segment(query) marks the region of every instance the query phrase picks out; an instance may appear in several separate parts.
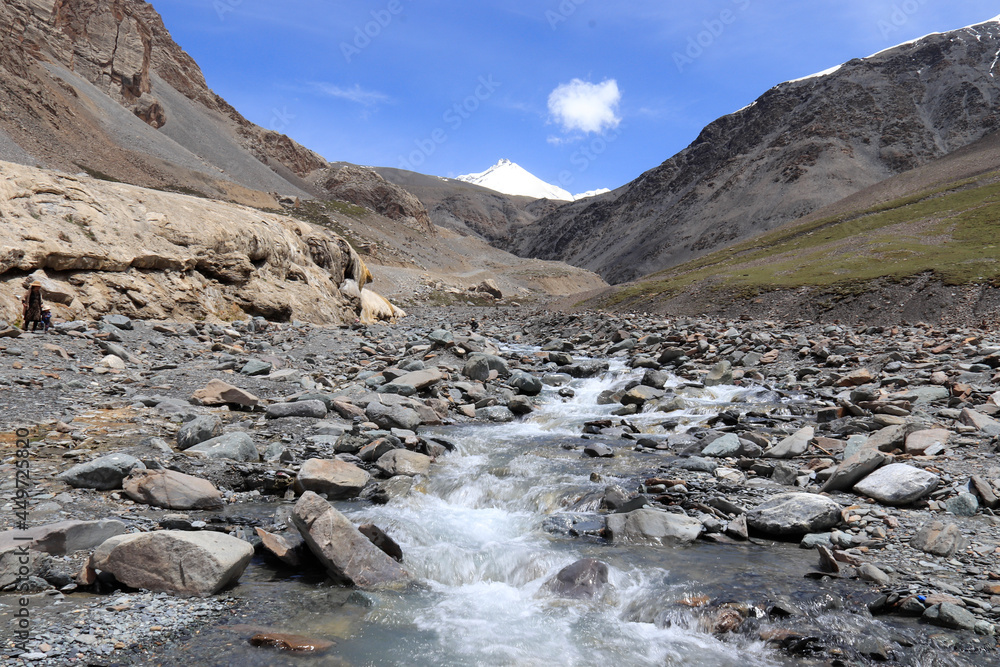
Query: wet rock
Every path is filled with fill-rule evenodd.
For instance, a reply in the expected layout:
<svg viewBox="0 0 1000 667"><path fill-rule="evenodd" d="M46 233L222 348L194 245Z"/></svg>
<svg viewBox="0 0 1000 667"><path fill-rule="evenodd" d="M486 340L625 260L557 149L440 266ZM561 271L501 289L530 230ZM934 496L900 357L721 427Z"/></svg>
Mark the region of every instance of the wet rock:
<svg viewBox="0 0 1000 667"><path fill-rule="evenodd" d="M909 544L913 548L931 554L944 557L951 557L967 543L959 528L955 524L934 520L923 525L910 540Z"/></svg>
<svg viewBox="0 0 1000 667"><path fill-rule="evenodd" d="M624 405L634 405L641 409L647 403L663 397L665 391L650 386L640 385L628 390L622 397L620 402Z"/></svg>
<svg viewBox="0 0 1000 667"><path fill-rule="evenodd" d="M328 503L312 492L306 492L295 505L292 514L292 520L313 553L324 565L332 576L349 584L366 589L403 586L410 580L411 575L394 560L374 545L345 517Z"/></svg>
<svg viewBox="0 0 1000 667"><path fill-rule="evenodd" d="M365 524L358 527L359 532L370 540L373 545L398 562L403 562L403 553L401 547L389 536L384 531L374 524Z"/></svg>
<svg viewBox="0 0 1000 667"><path fill-rule="evenodd" d="M299 417L321 419L325 418L327 414L327 408L325 403L319 400L307 400L300 401L270 404L266 410L266 418L273 419L292 417Z"/></svg>
<svg viewBox="0 0 1000 667"><path fill-rule="evenodd" d="M584 360L571 365L562 367L561 366L560 371L578 379L592 378L600 375L608 371L610 367L608 361L598 360Z"/></svg>
<svg viewBox="0 0 1000 667"><path fill-rule="evenodd" d="M352 464L335 459L309 459L301 465L294 487L297 493L313 492L319 494L325 494L330 500L339 500L357 497L370 479L369 473Z"/></svg>
<svg viewBox="0 0 1000 667"><path fill-rule="evenodd" d="M256 634L248 640L252 646L272 648L295 653L321 653L335 646L335 642L294 634L266 632Z"/></svg>
<svg viewBox="0 0 1000 667"><path fill-rule="evenodd" d="M264 549L273 556L289 567L298 568L302 563L302 552L305 547L304 541L299 534L277 534L268 532L258 527L254 530L261 541Z"/></svg>
<svg viewBox="0 0 1000 667"><path fill-rule="evenodd" d="M854 492L872 498L886 505L898 506L911 504L924 497L936 488L940 480L936 475L915 467L904 464L891 464L872 473L854 486Z"/></svg>
<svg viewBox="0 0 1000 667"><path fill-rule="evenodd" d="M480 421L486 421L496 423L505 423L514 421L516 417L506 406L490 406L481 408L475 409L475 418Z"/></svg>
<svg viewBox="0 0 1000 667"><path fill-rule="evenodd" d="M572 599L593 599L601 594L608 581L609 568L606 563L591 559L582 559L560 570L555 577L546 583L546 588L557 596Z"/></svg>
<svg viewBox="0 0 1000 667"><path fill-rule="evenodd" d="M541 393L543 386L542 380L526 372L519 370L514 370L511 374L508 384L522 394L526 396L536 396Z"/></svg>
<svg viewBox="0 0 1000 667"><path fill-rule="evenodd" d="M249 543L228 535L215 532L158 531L112 537L99 546L91 558L92 568L113 574L117 580L131 587L178 595L211 596L237 581L253 557L254 549Z"/></svg>
<svg viewBox="0 0 1000 667"><path fill-rule="evenodd" d="M395 449L385 454L377 460L376 466L383 472L391 477L399 475L409 476L426 475L430 470L431 458L423 454L403 449Z"/></svg>
<svg viewBox="0 0 1000 667"><path fill-rule="evenodd" d="M126 529L125 524L117 520L104 519L93 521L69 520L33 527L26 531L7 530L0 533L0 553L20 548L60 556L79 551L92 549L111 537L124 533Z"/></svg>
<svg viewBox="0 0 1000 667"><path fill-rule="evenodd" d="M232 405L251 409L257 406L259 399L252 394L220 380L213 379L204 387L194 392L191 399L194 403L207 406L213 406Z"/></svg>
<svg viewBox="0 0 1000 667"><path fill-rule="evenodd" d="M624 514L614 514L607 517L607 530L613 543L642 543L666 545L691 542L697 539L703 529L701 522L688 516L649 509L642 509Z"/></svg>
<svg viewBox="0 0 1000 667"><path fill-rule="evenodd" d="M973 630L979 620L971 612L955 604L945 602L929 607L924 613L924 618L936 625L948 628L957 629Z"/></svg>
<svg viewBox="0 0 1000 667"><path fill-rule="evenodd" d="M535 407L527 396L516 396L508 402L507 408L515 415L518 416L529 414L534 411Z"/></svg>
<svg viewBox="0 0 1000 667"><path fill-rule="evenodd" d="M813 427L805 427L782 440L773 447L764 453L764 457L786 459L804 455L808 451L809 445L815 434Z"/></svg>
<svg viewBox="0 0 1000 667"><path fill-rule="evenodd" d="M602 443L588 444L584 449L584 455L594 458L610 458L614 457L614 450L610 447Z"/></svg>
<svg viewBox="0 0 1000 667"><path fill-rule="evenodd" d="M176 439L178 448L182 451L208 440L222 435L223 427L221 419L214 415L202 415L184 424L178 432Z"/></svg>
<svg viewBox="0 0 1000 667"><path fill-rule="evenodd" d="M220 508L224 505L221 494L209 481L171 470L142 470L133 472L123 483L124 492L134 501L158 507L181 510L196 509L212 510Z"/></svg>
<svg viewBox="0 0 1000 667"><path fill-rule="evenodd" d="M258 462L261 458L251 436L244 432L238 431L219 436L205 441L186 450L187 454L210 459L225 459L244 462Z"/></svg>
<svg viewBox="0 0 1000 667"><path fill-rule="evenodd" d="M77 488L87 488L101 490L121 489L123 480L135 469L145 469L145 465L135 457L120 453L116 453L101 457L86 463L76 465L59 475L57 478Z"/></svg>
<svg viewBox="0 0 1000 667"><path fill-rule="evenodd" d="M730 362L726 361L722 361L712 367L704 379L704 383L706 387L732 384L733 380L732 366Z"/></svg>
<svg viewBox="0 0 1000 667"><path fill-rule="evenodd" d="M800 537L809 533L815 533L836 526L840 521L840 506L830 499L819 495L802 493L779 494L767 500L748 512L747 519L749 527L764 534L782 537Z"/></svg>

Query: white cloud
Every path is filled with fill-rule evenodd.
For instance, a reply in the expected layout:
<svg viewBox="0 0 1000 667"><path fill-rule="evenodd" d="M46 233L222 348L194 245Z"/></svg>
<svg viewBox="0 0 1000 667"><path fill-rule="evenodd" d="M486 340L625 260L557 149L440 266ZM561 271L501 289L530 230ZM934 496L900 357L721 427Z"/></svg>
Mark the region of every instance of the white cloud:
<svg viewBox="0 0 1000 667"><path fill-rule="evenodd" d="M312 82L308 85L315 91L327 96L348 101L366 106L373 106L378 104L387 103L391 101L390 97L380 92L364 90L357 83L353 87L343 88L334 84L323 82Z"/></svg>
<svg viewBox="0 0 1000 667"><path fill-rule="evenodd" d="M599 133L618 126L622 122L617 110L622 96L616 80L611 79L595 84L578 79L574 79L568 83L559 85L549 96L548 105L550 115L567 132Z"/></svg>

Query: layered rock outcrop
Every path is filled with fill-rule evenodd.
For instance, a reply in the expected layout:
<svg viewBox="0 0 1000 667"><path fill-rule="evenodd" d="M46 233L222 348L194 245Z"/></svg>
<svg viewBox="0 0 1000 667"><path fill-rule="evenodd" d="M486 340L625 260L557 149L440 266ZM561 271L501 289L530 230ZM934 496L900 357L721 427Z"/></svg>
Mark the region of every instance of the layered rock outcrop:
<svg viewBox="0 0 1000 667"><path fill-rule="evenodd" d="M43 284L43 297L52 305L57 319L93 318L111 312L149 319L224 319L258 315L275 320L299 320L333 323L352 321L360 314L359 306L343 296L339 288L346 279L363 283L371 276L363 261L343 238L308 223L232 204L61 174L0 162L0 295L0 316L14 322L21 315L20 300L26 282L37 279Z"/></svg>

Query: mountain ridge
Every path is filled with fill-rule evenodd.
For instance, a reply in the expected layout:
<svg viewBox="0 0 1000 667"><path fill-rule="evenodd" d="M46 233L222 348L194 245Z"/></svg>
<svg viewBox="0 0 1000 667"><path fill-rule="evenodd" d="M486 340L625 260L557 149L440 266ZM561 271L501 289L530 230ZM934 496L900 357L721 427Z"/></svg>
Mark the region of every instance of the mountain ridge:
<svg viewBox="0 0 1000 667"><path fill-rule="evenodd" d="M548 259L560 259L597 272L611 282L623 282L660 270L779 226L973 142L1000 126L1000 83L994 75L1000 44L1000 23L991 20L968 28L932 35L879 52L868 58L848 61L834 71L776 85L748 106L711 122L686 149L612 193L565 205L523 230L511 245L516 253Z"/></svg>

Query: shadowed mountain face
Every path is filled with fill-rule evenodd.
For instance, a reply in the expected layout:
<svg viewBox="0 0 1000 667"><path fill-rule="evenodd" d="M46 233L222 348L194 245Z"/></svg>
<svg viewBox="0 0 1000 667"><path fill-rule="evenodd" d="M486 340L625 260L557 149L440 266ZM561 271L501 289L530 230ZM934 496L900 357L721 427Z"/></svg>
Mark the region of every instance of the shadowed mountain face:
<svg viewBox="0 0 1000 667"><path fill-rule="evenodd" d="M779 84L746 108L712 122L687 149L617 191L560 208L523 230L512 243L515 253L565 261L595 271L611 282L622 282L669 267L801 217L870 186L972 143L1000 126L1000 22L990 22L972 28L928 37L863 59L852 60L830 74Z"/></svg>

